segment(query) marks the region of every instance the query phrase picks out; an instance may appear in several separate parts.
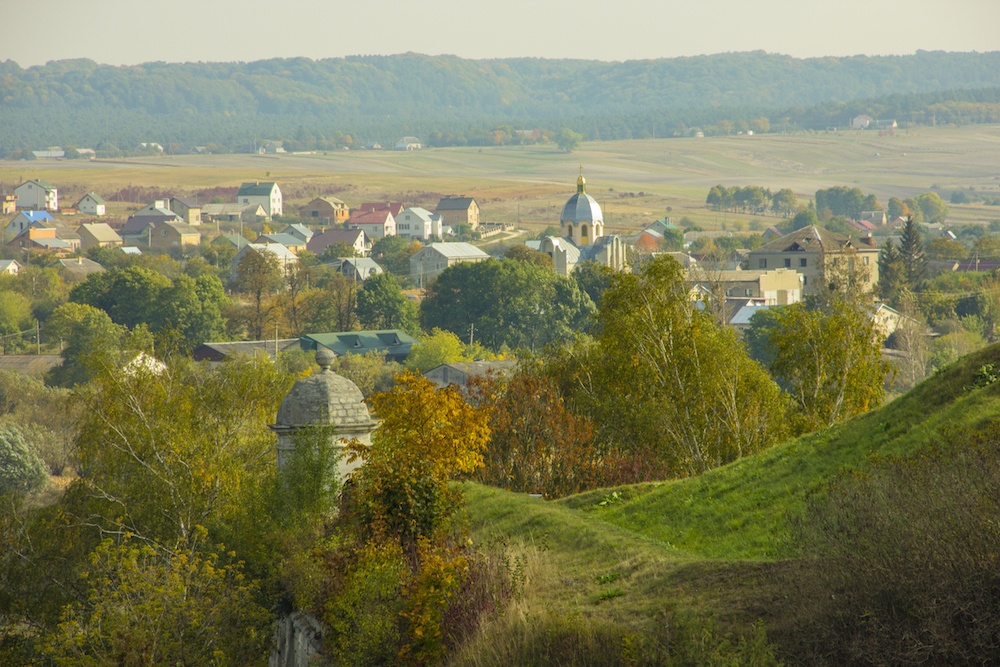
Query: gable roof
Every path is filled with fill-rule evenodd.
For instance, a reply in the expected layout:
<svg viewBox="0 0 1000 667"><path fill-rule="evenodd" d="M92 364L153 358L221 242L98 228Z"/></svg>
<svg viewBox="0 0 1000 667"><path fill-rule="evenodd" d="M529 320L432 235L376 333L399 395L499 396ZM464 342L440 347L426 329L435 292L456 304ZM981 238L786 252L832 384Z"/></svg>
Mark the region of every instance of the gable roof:
<svg viewBox="0 0 1000 667"><path fill-rule="evenodd" d="M230 233L226 234L223 234L215 238L212 242L212 244L230 244L234 246L238 249L241 249L250 243L246 238L237 233Z"/></svg>
<svg viewBox="0 0 1000 667"><path fill-rule="evenodd" d="M88 258L82 257L75 257L77 258L61 259L54 262L46 266L50 267L61 268L73 274L85 276L93 273L102 272L105 270L101 264Z"/></svg>
<svg viewBox="0 0 1000 667"><path fill-rule="evenodd" d="M19 188L29 183L33 183L37 185L43 189L47 191L51 191L56 190L55 186L48 182L43 180L37 179L30 179L22 183L16 187Z"/></svg>
<svg viewBox="0 0 1000 667"><path fill-rule="evenodd" d="M394 216L388 208L371 211L357 211L351 215L347 224L387 224Z"/></svg>
<svg viewBox="0 0 1000 667"><path fill-rule="evenodd" d="M184 197L171 197L169 201L171 205L175 202L178 202L189 209L194 208L200 208L200 204L195 200L190 198Z"/></svg>
<svg viewBox="0 0 1000 667"><path fill-rule="evenodd" d="M153 229L160 229L163 227L167 227L175 231L182 236L196 235L200 236L201 232L193 226L183 222L177 221L163 221L155 225Z"/></svg>
<svg viewBox="0 0 1000 667"><path fill-rule="evenodd" d="M474 198L462 196L463 197L442 197L437 206L437 211L446 210L468 210L475 201Z"/></svg>
<svg viewBox="0 0 1000 667"><path fill-rule="evenodd" d="M247 182L242 184L237 194L237 197L248 196L260 196L269 197L276 184L275 182Z"/></svg>
<svg viewBox="0 0 1000 667"><path fill-rule="evenodd" d="M425 246L417 254L433 251L449 259L478 258L487 258L490 256L479 248L468 243L462 242L437 242Z"/></svg>
<svg viewBox="0 0 1000 667"><path fill-rule="evenodd" d="M285 339L257 341L217 342L206 342L196 347L192 352L192 358L197 361L219 362L234 354L266 354L273 358L276 349L280 352L299 345L299 339Z"/></svg>
<svg viewBox="0 0 1000 667"><path fill-rule="evenodd" d="M313 236L315 232L311 229L301 224L293 223L295 224L290 224L279 232L282 234L290 235L299 239L304 243L308 241Z"/></svg>
<svg viewBox="0 0 1000 667"><path fill-rule="evenodd" d="M413 345L417 342L413 337L401 330L379 330L310 334L300 337L300 344L303 350L315 350L319 344L329 349L339 356L350 354L363 354L373 351L385 351L387 359L397 361L405 359Z"/></svg>
<svg viewBox="0 0 1000 667"><path fill-rule="evenodd" d="M80 226L80 230L84 231L89 234L92 238L99 242L121 242L122 240L118 233L106 223L85 223Z"/></svg>
<svg viewBox="0 0 1000 667"><path fill-rule="evenodd" d="M398 215L400 211L404 208L402 202L363 202L355 211L375 211L385 209L390 210L394 216Z"/></svg>
<svg viewBox="0 0 1000 667"><path fill-rule="evenodd" d="M263 241L282 245L286 247L299 246L305 245L306 241L299 237L291 234L283 233L273 233L271 234L263 234L258 237L258 239Z"/></svg>
<svg viewBox="0 0 1000 667"><path fill-rule="evenodd" d="M764 244L753 251L754 254L763 253L805 251L810 252L836 252L856 247L850 237L814 225L810 225Z"/></svg>
<svg viewBox="0 0 1000 667"><path fill-rule="evenodd" d="M26 210L20 210L15 218L22 216L28 219L32 223L37 223L50 221L54 220L53 216L46 211Z"/></svg>
<svg viewBox="0 0 1000 667"><path fill-rule="evenodd" d="M359 242L359 236L365 236L365 231L356 229L349 230L339 229L331 229L312 236L307 243L307 249L317 255L322 254L326 248L335 243L344 243L351 247L356 247Z"/></svg>
<svg viewBox="0 0 1000 667"><path fill-rule="evenodd" d="M92 191L80 198L78 205L84 201L82 200L89 198L99 205L106 205L106 201L101 197Z"/></svg>

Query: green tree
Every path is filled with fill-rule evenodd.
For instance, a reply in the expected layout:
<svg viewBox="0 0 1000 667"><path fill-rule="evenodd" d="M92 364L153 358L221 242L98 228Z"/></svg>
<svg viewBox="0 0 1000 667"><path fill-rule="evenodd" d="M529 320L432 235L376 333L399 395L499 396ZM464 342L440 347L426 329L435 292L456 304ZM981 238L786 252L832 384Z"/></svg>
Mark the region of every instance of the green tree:
<svg viewBox="0 0 1000 667"><path fill-rule="evenodd" d="M901 236L899 252L904 272L903 276L907 285L911 289L917 289L926 276L926 258L924 254L923 241L920 231L912 217L906 217Z"/></svg>
<svg viewBox="0 0 1000 667"><path fill-rule="evenodd" d="M324 283L323 288L307 290L303 297L302 308L306 331L319 332L329 332L352 331L359 327L356 309L358 292L362 289L360 283L337 274Z"/></svg>
<svg viewBox="0 0 1000 667"><path fill-rule="evenodd" d="M561 128L555 136L555 142L559 148L567 152L573 152L578 146L583 139L583 135L568 128Z"/></svg>
<svg viewBox="0 0 1000 667"><path fill-rule="evenodd" d="M787 232L791 232L808 226L819 225L820 223L815 211L811 209L805 209L796 214L788 223L782 223L782 229Z"/></svg>
<svg viewBox="0 0 1000 667"><path fill-rule="evenodd" d="M466 361L473 361L465 354L465 347L460 339L454 333L436 328L431 333L420 336L418 343L413 346L404 365L406 369L420 373L424 373L442 364Z"/></svg>
<svg viewBox="0 0 1000 667"><path fill-rule="evenodd" d="M773 444L783 433L784 412L780 392L761 367L748 357L732 331L715 326L710 315L698 309L690 299L681 266L668 257L657 257L644 266L642 274L617 274L603 297L599 314L600 334L577 383L576 404L598 424L599 437L626 450L648 447L678 475L696 474L753 453Z"/></svg>
<svg viewBox="0 0 1000 667"><path fill-rule="evenodd" d="M28 298L14 291L0 291L0 349L11 349L21 342L21 337L16 334L33 328L31 302Z"/></svg>
<svg viewBox="0 0 1000 667"><path fill-rule="evenodd" d="M580 290L588 295L594 304L599 304L604 291L610 286L614 272L608 267L597 262L585 261L576 265L571 276L577 283Z"/></svg>
<svg viewBox="0 0 1000 667"><path fill-rule="evenodd" d="M357 311L358 319L362 327L368 329L400 329L412 334L418 332L417 306L404 294L397 278L392 273L384 273L371 276L364 283L357 295Z"/></svg>
<svg viewBox="0 0 1000 667"><path fill-rule="evenodd" d="M947 206L938 194L934 192L927 192L917 196L914 201L922 214L922 219L928 222L939 223L944 222L947 217L948 211Z"/></svg>
<svg viewBox="0 0 1000 667"><path fill-rule="evenodd" d="M885 300L891 300L906 283L906 271L902 256L892 239L888 239L880 251L878 260L879 274L878 292L880 297Z"/></svg>
<svg viewBox="0 0 1000 667"><path fill-rule="evenodd" d="M787 217L793 214L798 209L798 201L793 191L787 188L783 188L773 195L771 201L771 210L775 213Z"/></svg>
<svg viewBox="0 0 1000 667"><path fill-rule="evenodd" d="M409 276L410 272L410 259L422 246L418 241L410 241L403 237L395 235L381 237L373 245L371 251L371 257L377 260L385 269L398 277Z"/></svg>
<svg viewBox="0 0 1000 667"><path fill-rule="evenodd" d="M885 395L884 383L892 367L881 355L881 338L869 305L863 297L837 290L825 301L798 302L779 311L775 327L769 334L775 356L771 366L773 375L792 398L797 408L799 429L805 431L824 427L879 406Z"/></svg>
<svg viewBox="0 0 1000 667"><path fill-rule="evenodd" d="M161 290L156 303L157 316L150 325L158 344L157 349L164 354L176 353L188 354L201 343L219 339L225 331L225 321L222 315L222 307L226 299L221 281L213 274L203 274L195 278L182 274L173 280L171 286Z"/></svg>
<svg viewBox="0 0 1000 667"><path fill-rule="evenodd" d="M84 304L67 303L56 309L48 321L48 336L65 342L62 352L63 363L50 371L49 378L54 385L71 386L88 381L102 369L110 366L116 361L139 350L150 350L152 341L141 331L131 337L125 326L115 324L104 311Z"/></svg>
<svg viewBox="0 0 1000 667"><path fill-rule="evenodd" d="M77 303L86 304L102 310L108 314L114 322L132 328L141 323L149 324L159 317L157 302L160 292L171 286L171 281L163 275L149 268L132 265L123 268L92 274L70 291L70 301Z"/></svg>
<svg viewBox="0 0 1000 667"><path fill-rule="evenodd" d="M0 498L10 493L25 494L39 490L47 484L48 478L44 464L36 452L32 449L19 430L12 425L0 424Z"/></svg>
<svg viewBox="0 0 1000 667"><path fill-rule="evenodd" d="M534 250L525 245L514 245L507 249L503 256L507 259L530 262L551 269L553 266L552 258L546 253Z"/></svg>
<svg viewBox="0 0 1000 667"><path fill-rule="evenodd" d="M550 270L532 263L491 260L481 262L457 264L443 271L430 286L420 308L422 325L427 329L438 328L449 331L464 339L472 332L474 340L495 351L503 347L539 349L550 342L567 339L576 331L584 330L589 326L594 307L589 297L581 291L573 279L559 276Z"/></svg>

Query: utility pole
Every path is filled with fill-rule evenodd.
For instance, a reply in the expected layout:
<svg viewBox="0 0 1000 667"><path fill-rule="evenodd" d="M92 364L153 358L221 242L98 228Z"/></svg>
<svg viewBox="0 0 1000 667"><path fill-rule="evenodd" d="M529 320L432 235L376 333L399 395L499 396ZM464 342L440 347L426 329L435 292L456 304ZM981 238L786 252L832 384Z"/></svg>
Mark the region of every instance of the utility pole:
<svg viewBox="0 0 1000 667"><path fill-rule="evenodd" d="M470 338L469 342L470 348L474 343L474 324L473 322L470 326Z"/></svg>

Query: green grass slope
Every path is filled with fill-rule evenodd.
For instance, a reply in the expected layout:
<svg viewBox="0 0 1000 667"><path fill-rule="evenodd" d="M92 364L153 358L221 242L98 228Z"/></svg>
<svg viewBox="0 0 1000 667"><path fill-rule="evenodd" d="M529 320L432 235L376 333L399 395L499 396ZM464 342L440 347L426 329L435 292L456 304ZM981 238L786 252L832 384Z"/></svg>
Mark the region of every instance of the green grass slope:
<svg viewBox="0 0 1000 667"><path fill-rule="evenodd" d="M836 426L795 439L764 452L693 478L617 489L620 499L616 502L611 490L600 490L565 499L560 503L669 547L703 558L770 559L795 556L793 524L802 517L808 495L821 492L844 469L863 469L878 457L911 455L937 442L939 433L951 429L974 429L990 420L1000 419L1000 390L996 383L982 387L981 370L992 364L1000 376L1000 345L995 345L962 359L882 408Z"/></svg>

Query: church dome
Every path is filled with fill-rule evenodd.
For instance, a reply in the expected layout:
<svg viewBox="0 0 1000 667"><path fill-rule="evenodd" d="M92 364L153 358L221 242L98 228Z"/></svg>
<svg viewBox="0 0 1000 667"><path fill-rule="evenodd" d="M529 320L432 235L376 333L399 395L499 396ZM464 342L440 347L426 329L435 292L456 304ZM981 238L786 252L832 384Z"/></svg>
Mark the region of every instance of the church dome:
<svg viewBox="0 0 1000 667"><path fill-rule="evenodd" d="M317 351L316 359L322 370L309 377L297 381L280 404L275 425L278 429L303 427L313 424L344 426L370 425L372 421L361 391L352 381L334 372L329 367L334 355L324 348Z"/></svg>
<svg viewBox="0 0 1000 667"><path fill-rule="evenodd" d="M563 208L560 218L561 223L603 222L603 215L600 206L594 198L584 192L579 192L571 197L566 203Z"/></svg>

